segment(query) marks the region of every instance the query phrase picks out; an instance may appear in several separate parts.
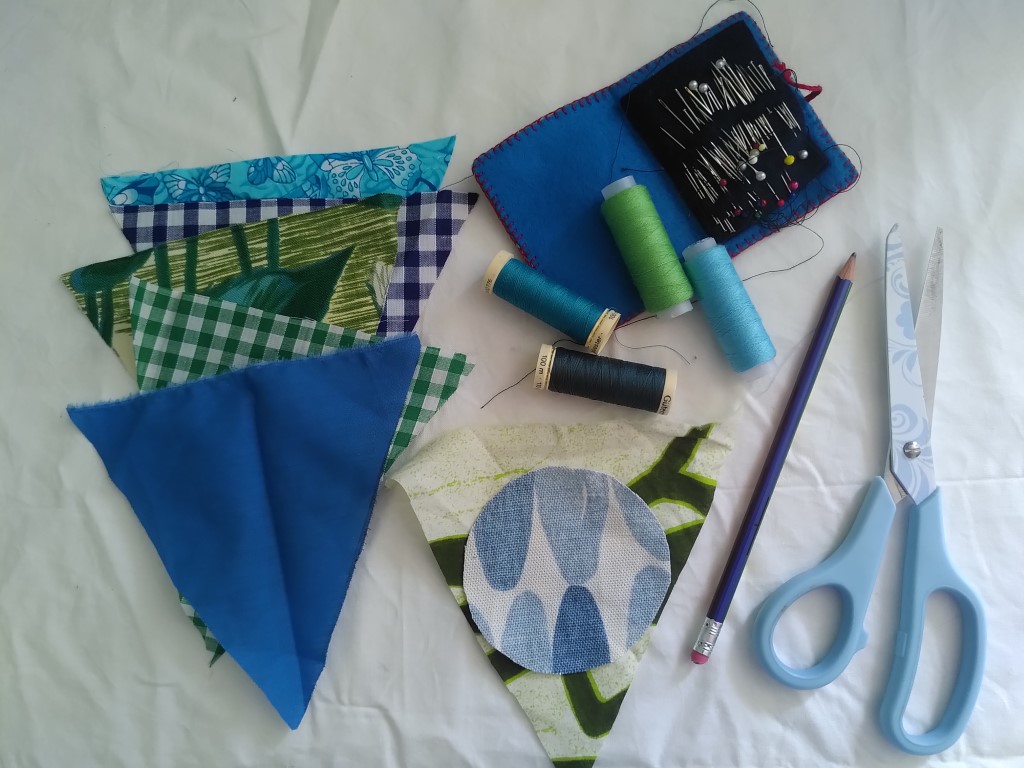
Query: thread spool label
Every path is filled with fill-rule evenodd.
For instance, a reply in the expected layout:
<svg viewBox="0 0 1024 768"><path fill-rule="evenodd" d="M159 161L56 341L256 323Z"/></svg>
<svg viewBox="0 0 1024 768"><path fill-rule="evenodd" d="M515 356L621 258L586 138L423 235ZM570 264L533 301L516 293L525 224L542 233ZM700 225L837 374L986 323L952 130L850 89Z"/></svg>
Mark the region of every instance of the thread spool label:
<svg viewBox="0 0 1024 768"><path fill-rule="evenodd" d="M500 251L492 260L485 273L483 287L487 293L492 294L494 285L501 271L508 262L514 258L513 254L507 251Z"/></svg>
<svg viewBox="0 0 1024 768"><path fill-rule="evenodd" d="M543 390L547 390L549 383L555 355L555 349L550 345L542 345L539 353L536 367L534 383L535 389Z"/></svg>
<svg viewBox="0 0 1024 768"><path fill-rule="evenodd" d="M604 347L616 328L621 318L621 314L614 310L609 308L603 312L591 331L586 341L585 346L589 351L595 354L600 354Z"/></svg>
<svg viewBox="0 0 1024 768"><path fill-rule="evenodd" d="M672 369L666 369L665 383L659 407L657 411L658 415L665 415L670 411L675 393L677 384L677 372Z"/></svg>

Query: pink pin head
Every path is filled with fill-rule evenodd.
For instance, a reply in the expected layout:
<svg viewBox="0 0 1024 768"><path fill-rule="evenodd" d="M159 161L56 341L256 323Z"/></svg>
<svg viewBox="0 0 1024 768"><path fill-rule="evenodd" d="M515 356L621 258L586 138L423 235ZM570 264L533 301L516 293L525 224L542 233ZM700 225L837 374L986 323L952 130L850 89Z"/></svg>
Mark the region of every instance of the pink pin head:
<svg viewBox="0 0 1024 768"><path fill-rule="evenodd" d="M796 181L790 181L788 185L789 189L792 191L797 191L799 188L799 183Z"/></svg>
<svg viewBox="0 0 1024 768"><path fill-rule="evenodd" d="M760 202L760 206L761 208L765 208L769 205L767 199L762 198Z"/></svg>
<svg viewBox="0 0 1024 768"><path fill-rule="evenodd" d="M785 200L781 198L777 198L777 207L783 207L785 204Z"/></svg>
<svg viewBox="0 0 1024 768"><path fill-rule="evenodd" d="M725 187L727 186L727 179L723 178L722 177L719 181L720 186L724 188Z"/></svg>

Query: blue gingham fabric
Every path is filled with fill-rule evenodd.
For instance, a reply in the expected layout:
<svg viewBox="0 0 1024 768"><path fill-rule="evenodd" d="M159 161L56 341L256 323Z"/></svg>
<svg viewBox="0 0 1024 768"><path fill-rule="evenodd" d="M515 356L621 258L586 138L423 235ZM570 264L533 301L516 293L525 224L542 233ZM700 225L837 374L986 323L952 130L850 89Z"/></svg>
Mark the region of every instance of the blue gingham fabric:
<svg viewBox="0 0 1024 768"><path fill-rule="evenodd" d="M110 210L133 250L138 252L155 246L238 224L246 224L294 214L308 213L355 200L298 198L290 199L274 199L139 205L109 205Z"/></svg>
<svg viewBox="0 0 1024 768"><path fill-rule="evenodd" d="M443 191L435 194L422 194L409 196L400 209L397 218L399 253L388 289L377 335L388 337L412 332L422 310L452 249L455 238L479 197L474 193Z"/></svg>

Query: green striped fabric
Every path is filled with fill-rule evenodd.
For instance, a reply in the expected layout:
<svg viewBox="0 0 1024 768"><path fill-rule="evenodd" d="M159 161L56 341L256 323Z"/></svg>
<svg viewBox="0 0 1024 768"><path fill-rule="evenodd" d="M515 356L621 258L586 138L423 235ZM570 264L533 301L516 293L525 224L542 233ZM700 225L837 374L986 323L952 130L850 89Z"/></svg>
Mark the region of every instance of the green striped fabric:
<svg viewBox="0 0 1024 768"><path fill-rule="evenodd" d="M131 361L124 358L130 351L129 278L134 277L167 288L199 293L286 315L301 316L372 333L377 330L381 312L374 302L375 276L382 270L389 271L395 264L398 245L397 216L404 199L391 195L381 195L355 203L210 231L185 239L162 244L126 257L86 265L63 275L63 280L95 328L131 370Z"/></svg>

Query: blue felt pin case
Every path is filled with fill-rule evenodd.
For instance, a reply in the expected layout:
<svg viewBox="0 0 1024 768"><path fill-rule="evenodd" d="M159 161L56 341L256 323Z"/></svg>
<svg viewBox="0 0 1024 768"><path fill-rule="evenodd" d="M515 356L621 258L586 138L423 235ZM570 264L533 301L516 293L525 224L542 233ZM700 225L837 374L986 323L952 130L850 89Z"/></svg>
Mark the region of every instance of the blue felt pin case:
<svg viewBox="0 0 1024 768"><path fill-rule="evenodd" d="M646 143L628 122L619 102L627 93L710 38L735 24L746 24L767 61L774 66L780 61L749 14L738 13L674 48L614 84L564 106L523 128L474 160L474 176L528 263L553 279L602 306L613 307L628 316L643 311L643 305L600 210L602 187L617 179L630 174L647 187L677 251L707 235ZM822 173L791 196L783 217L774 217L770 225L753 226L723 243L733 256L791 221L801 218L855 182L858 172L833 139L809 104L799 97L800 119L812 140L829 160Z"/></svg>

